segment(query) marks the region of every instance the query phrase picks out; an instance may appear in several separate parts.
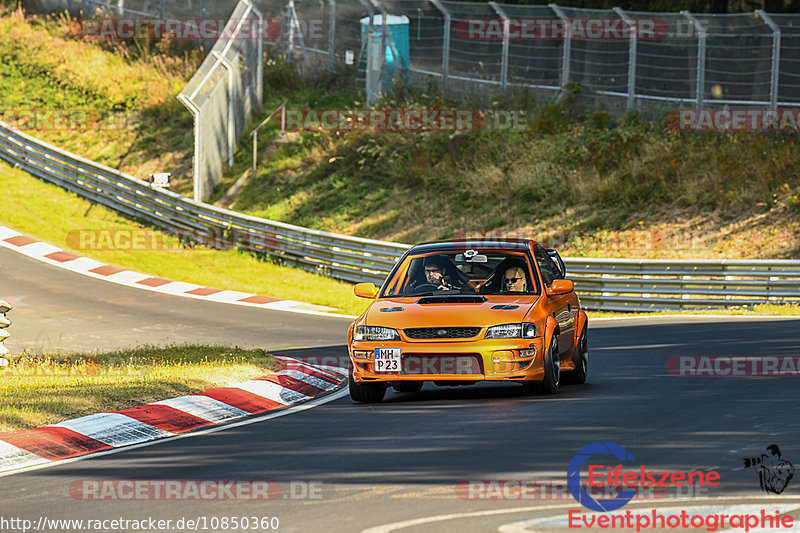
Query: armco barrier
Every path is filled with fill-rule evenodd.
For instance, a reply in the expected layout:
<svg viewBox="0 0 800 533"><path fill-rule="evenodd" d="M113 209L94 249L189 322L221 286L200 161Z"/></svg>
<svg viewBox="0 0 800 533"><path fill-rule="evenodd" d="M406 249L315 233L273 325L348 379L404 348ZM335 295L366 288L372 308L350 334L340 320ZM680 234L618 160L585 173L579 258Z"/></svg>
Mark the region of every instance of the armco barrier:
<svg viewBox="0 0 800 533"><path fill-rule="evenodd" d="M6 330L11 324L10 320L8 319L6 315L13 307L6 301L0 300L0 358L9 352L7 348L2 343L11 335Z"/></svg>
<svg viewBox="0 0 800 533"><path fill-rule="evenodd" d="M61 186L93 201L166 230L207 236L211 245L224 245L232 241L241 249L262 253L350 282L371 281L380 284L408 245L346 236L249 216L191 200L166 190L151 188L146 182L67 152L11 128L0 120L0 158L38 177ZM800 303L800 260L646 260L565 258L569 278L573 280L585 307L595 309L639 311L707 307L749 306L764 303Z"/></svg>
<svg viewBox="0 0 800 533"><path fill-rule="evenodd" d="M626 311L657 311L669 309L717 308L775 303L800 303L800 260L643 260L621 259L565 258L569 279L573 280L584 306L591 309Z"/></svg>
<svg viewBox="0 0 800 533"><path fill-rule="evenodd" d="M368 281L381 282L398 257L407 249L406 245L339 235L245 215L191 200L166 190L152 188L144 181L62 150L9 127L6 123L0 121L0 158L40 178L59 185L88 199L135 218L142 219L164 230L203 235L218 243L235 242L240 249L268 254L305 267L311 267L327 275L351 282Z"/></svg>

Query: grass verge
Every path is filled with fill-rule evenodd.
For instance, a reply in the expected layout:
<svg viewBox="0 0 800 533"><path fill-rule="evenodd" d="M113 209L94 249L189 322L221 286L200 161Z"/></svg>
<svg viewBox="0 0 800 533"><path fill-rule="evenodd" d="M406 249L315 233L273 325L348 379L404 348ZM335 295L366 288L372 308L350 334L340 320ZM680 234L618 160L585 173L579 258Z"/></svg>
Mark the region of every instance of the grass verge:
<svg viewBox="0 0 800 533"><path fill-rule="evenodd" d="M25 356L11 361L9 366L0 367L0 432L37 427L95 413L125 409L173 397L200 392L209 388L260 377L271 371L274 359L263 350L199 345L157 347L146 346L116 352L100 353L90 356Z"/></svg>

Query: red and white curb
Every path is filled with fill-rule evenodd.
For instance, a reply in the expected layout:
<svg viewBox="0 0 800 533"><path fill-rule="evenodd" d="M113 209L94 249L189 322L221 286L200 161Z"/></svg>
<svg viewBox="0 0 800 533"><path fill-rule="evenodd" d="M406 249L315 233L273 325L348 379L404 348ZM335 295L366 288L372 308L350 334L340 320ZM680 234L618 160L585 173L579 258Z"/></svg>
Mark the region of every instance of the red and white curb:
<svg viewBox="0 0 800 533"><path fill-rule="evenodd" d="M346 370L334 367L312 366L297 360L285 357L276 357L285 365L280 371L264 377L223 387L210 389L200 394L178 397L120 411L100 413L34 429L0 433L0 473L41 465L57 461L174 436L203 428L218 426L247 417L293 406L333 392L341 388L347 381Z"/></svg>
<svg viewBox="0 0 800 533"><path fill-rule="evenodd" d="M261 295L245 293L237 291L216 289L189 283L155 277L107 264L71 253L57 247L30 237L4 226L0 226L0 246L10 249L37 260L81 274L123 285L160 293L217 302L299 313L326 316L346 316L330 314L335 308L325 306Z"/></svg>

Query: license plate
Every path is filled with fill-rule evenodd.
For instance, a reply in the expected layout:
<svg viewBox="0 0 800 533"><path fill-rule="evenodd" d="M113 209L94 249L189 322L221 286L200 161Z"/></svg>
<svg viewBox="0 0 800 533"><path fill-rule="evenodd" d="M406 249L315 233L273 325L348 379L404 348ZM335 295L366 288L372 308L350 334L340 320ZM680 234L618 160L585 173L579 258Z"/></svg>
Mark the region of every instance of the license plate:
<svg viewBox="0 0 800 533"><path fill-rule="evenodd" d="M374 365L376 372L391 372L396 373L401 371L401 348L375 348Z"/></svg>

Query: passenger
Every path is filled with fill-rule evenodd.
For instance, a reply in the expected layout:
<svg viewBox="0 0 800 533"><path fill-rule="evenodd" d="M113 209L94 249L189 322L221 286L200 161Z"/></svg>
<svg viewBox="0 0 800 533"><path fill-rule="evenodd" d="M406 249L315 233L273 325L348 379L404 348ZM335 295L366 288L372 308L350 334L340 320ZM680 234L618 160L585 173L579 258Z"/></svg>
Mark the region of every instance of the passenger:
<svg viewBox="0 0 800 533"><path fill-rule="evenodd" d="M506 269L503 279L502 292L527 292L527 285L524 270L520 267L516 266Z"/></svg>

